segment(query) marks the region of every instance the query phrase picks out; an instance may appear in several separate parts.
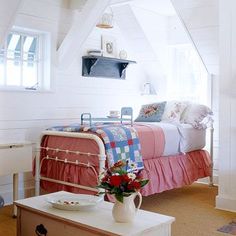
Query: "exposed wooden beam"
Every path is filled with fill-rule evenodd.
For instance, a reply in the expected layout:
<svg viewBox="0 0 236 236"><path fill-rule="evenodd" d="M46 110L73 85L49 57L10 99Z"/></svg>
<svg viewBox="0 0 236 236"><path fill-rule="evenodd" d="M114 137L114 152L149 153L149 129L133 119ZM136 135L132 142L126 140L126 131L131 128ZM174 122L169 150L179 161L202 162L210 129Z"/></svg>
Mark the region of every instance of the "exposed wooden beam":
<svg viewBox="0 0 236 236"><path fill-rule="evenodd" d="M82 45L89 35L92 30L95 26L98 21L99 18L103 13L110 3L110 0L96 1L98 0L88 0L85 4L81 12L78 13L77 17L74 21L72 26L58 50L58 60L59 66L63 68L67 68L73 61L80 52L80 49Z"/></svg>
<svg viewBox="0 0 236 236"><path fill-rule="evenodd" d="M17 12L22 1L20 0L7 0L9 1L4 0L0 0L0 4L1 8L0 13L0 19L1 23L0 28L0 48L3 43L8 33L11 29L14 23Z"/></svg>

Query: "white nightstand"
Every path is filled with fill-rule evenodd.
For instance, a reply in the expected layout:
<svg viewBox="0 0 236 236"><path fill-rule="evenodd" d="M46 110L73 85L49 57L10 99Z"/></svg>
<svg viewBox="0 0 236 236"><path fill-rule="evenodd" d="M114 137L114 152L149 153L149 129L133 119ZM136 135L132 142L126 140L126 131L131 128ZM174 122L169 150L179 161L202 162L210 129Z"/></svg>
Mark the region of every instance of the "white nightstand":
<svg viewBox="0 0 236 236"><path fill-rule="evenodd" d="M32 171L32 143L24 141L23 142L5 143L0 143L0 176L13 174L13 201L17 200L18 198L18 173ZM16 216L16 208L14 205L14 209L13 216Z"/></svg>

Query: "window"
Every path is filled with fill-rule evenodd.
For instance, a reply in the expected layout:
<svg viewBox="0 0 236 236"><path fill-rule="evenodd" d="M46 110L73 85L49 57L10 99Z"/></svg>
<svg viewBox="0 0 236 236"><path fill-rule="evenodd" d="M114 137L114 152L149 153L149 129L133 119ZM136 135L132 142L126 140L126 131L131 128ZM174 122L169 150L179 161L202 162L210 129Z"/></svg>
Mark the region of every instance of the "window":
<svg viewBox="0 0 236 236"><path fill-rule="evenodd" d="M12 31L8 35L3 46L0 51L0 88L13 89L36 90L44 88L44 82L42 78L47 74L44 70L45 66L44 57L43 45L44 41L43 34L39 34L26 32Z"/></svg>
<svg viewBox="0 0 236 236"><path fill-rule="evenodd" d="M169 66L168 87L168 95L170 99L180 99L208 105L210 97L209 86L209 80L208 74L200 58L196 51L191 44L186 44L184 45L180 45L170 46L169 51L169 56L170 62Z"/></svg>

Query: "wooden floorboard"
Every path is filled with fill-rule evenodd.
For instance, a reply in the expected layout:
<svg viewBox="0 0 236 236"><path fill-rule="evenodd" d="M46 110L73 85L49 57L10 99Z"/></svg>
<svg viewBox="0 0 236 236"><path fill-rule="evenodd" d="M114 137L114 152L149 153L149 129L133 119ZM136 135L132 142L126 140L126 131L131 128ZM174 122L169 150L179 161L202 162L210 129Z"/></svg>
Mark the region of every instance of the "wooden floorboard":
<svg viewBox="0 0 236 236"><path fill-rule="evenodd" d="M0 208L0 236L16 236L16 219L12 217L13 207L11 204L10 206L6 206L2 208Z"/></svg>

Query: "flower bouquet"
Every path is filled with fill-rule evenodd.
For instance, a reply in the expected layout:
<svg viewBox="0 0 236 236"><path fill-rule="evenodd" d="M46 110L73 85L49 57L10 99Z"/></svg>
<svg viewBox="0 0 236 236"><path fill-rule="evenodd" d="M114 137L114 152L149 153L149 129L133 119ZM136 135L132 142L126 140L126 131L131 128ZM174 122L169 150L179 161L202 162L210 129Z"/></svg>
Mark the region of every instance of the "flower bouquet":
<svg viewBox="0 0 236 236"><path fill-rule="evenodd" d="M135 163L129 163L127 160L126 162L122 161L117 161L112 167L105 169L105 170L100 176L100 183L97 188L100 188L105 189L105 193L111 194L115 196L115 197L119 202L123 203L123 201L124 197L128 197L139 190L148 183L149 179L142 179L140 175L141 170L137 170L137 167Z"/></svg>

